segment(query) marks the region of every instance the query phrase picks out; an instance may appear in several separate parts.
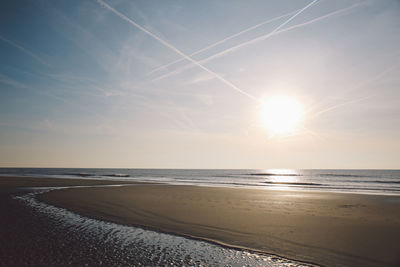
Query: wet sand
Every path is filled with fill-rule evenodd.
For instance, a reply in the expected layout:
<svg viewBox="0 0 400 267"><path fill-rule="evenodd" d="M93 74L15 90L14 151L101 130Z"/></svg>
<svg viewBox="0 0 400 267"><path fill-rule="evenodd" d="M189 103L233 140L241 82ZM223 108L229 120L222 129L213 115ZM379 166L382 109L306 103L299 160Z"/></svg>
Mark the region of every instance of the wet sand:
<svg viewBox="0 0 400 267"><path fill-rule="evenodd" d="M52 178L30 177L4 176L0 176L0 188L5 188L28 187L53 187L76 186L106 185L129 184L144 184L140 182L124 181L117 181L90 179L61 178Z"/></svg>
<svg viewBox="0 0 400 267"><path fill-rule="evenodd" d="M130 186L107 188L79 188L53 191L40 196L40 199L53 205L60 206L89 217L130 225L139 226L163 232L203 239L235 247L242 247L279 255L290 258L330 266L400 266L400 196L387 196L299 191L285 191L254 189L222 188L166 185L135 185Z"/></svg>
<svg viewBox="0 0 400 267"><path fill-rule="evenodd" d="M37 201L37 195L49 190L48 188L32 187L33 184L40 186L54 185L51 180L44 179L26 180L27 187L16 187L4 186L13 184L13 178L5 178L2 184L0 179L0 212L1 216L0 225L0 266L145 266L252 266L256 267L309 266L313 265L297 262L274 256L233 249L198 240L184 238L176 235L170 235L81 216L63 209ZM68 179L62 182L58 180L54 184L71 185L83 184L87 182ZM15 184L21 185L21 179L15 179Z"/></svg>
<svg viewBox="0 0 400 267"><path fill-rule="evenodd" d="M87 234L77 230L80 225L63 225L63 221L34 209L14 198L33 192L35 188L46 187L85 186L90 185L121 184L121 181L110 181L75 179L34 178L20 177L0 177L0 266L14 267L29 266L133 266L137 262L141 262L145 265L152 265L152 262L146 262L146 251L133 247L128 250L112 242L105 242L96 236ZM162 260L169 259L165 256Z"/></svg>

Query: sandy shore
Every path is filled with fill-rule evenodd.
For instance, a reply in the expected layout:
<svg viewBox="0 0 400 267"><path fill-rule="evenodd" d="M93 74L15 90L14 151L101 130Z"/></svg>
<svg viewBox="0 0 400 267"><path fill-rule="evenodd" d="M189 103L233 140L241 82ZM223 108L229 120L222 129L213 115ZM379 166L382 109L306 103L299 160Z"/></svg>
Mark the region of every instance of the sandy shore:
<svg viewBox="0 0 400 267"><path fill-rule="evenodd" d="M155 230L205 239L232 246L249 248L300 260L313 262L327 266L398 266L400 262L400 197L388 196L331 193L263 190L255 189L220 188L162 185L136 185L113 188L81 188L53 191L41 196L40 199L57 206L65 207L73 211L92 217L124 224L146 227Z"/></svg>
<svg viewBox="0 0 400 267"><path fill-rule="evenodd" d="M40 196L42 200L54 205L63 207L87 216L129 225L133 225L160 231L204 239L236 247L243 247L305 261L313 262L327 266L400 266L400 248L398 241L400 237L400 197L296 191L278 191L270 190L161 185L133 183L135 185L120 187L101 187L64 189L50 192ZM7 190L17 187L35 187L120 184L120 181L113 181L78 179L66 179L11 177L0 177L0 190Z"/></svg>

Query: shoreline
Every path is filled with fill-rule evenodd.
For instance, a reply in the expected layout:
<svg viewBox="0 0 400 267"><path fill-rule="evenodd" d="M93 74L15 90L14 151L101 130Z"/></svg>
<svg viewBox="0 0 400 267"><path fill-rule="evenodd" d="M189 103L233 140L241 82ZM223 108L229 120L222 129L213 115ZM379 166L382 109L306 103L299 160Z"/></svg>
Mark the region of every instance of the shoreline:
<svg viewBox="0 0 400 267"><path fill-rule="evenodd" d="M15 187L57 187L80 186L107 185L111 185L150 184L148 183L137 181L108 180L96 179L68 178L32 177L16 176L0 176L0 188ZM155 182L151 184L156 184Z"/></svg>
<svg viewBox="0 0 400 267"><path fill-rule="evenodd" d="M89 186L94 185L106 185L110 184L118 185L141 184L167 185L174 186L190 186L212 188L246 189L280 191L287 191L311 193L324 193L360 195L381 196L387 196L400 197L400 192L398 193L382 191L369 190L355 190L355 191L339 189L319 188L307 188L287 186L284 184L271 186L259 185L235 184L230 185L226 184L188 183L166 182L140 180L127 179L115 177L112 179L105 177L97 178L99 177L53 177L31 176L22 176L0 175L0 186L21 186L26 187L28 183L34 186L40 186L40 185L54 187L61 186L74 186L85 185Z"/></svg>
<svg viewBox="0 0 400 267"><path fill-rule="evenodd" d="M342 264L349 266L396 266L400 261L400 249L396 246L400 236L400 196L390 196L300 191L210 187L141 183L135 182L130 185L118 187L94 187L59 189L38 196L39 200L54 206L61 207L86 217L123 224L215 243L229 248L242 249L274 255L296 261L320 264L327 266ZM29 179L10 177L5 181L2 176L0 180L0 187L19 186L35 187L40 186L59 186L123 184L121 181L114 181L75 179L33 178Z"/></svg>

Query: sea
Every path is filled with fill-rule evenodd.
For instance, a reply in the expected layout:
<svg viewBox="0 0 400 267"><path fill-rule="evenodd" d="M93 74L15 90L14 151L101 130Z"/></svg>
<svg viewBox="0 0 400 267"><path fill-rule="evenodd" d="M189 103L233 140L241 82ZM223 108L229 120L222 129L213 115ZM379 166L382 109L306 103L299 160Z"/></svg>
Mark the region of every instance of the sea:
<svg viewBox="0 0 400 267"><path fill-rule="evenodd" d="M14 176L93 179L128 181L153 182L160 183L182 185L210 186L227 187L241 187L280 190L304 190L334 192L371 194L392 195L400 195L400 170L354 169L237 169L140 169L120 168L116 169L110 168L0 168L0 176Z"/></svg>

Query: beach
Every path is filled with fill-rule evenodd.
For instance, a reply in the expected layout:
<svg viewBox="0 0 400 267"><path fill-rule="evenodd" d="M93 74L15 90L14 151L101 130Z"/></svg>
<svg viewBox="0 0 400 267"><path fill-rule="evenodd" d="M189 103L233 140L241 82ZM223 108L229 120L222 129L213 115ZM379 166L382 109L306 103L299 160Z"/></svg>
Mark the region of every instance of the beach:
<svg viewBox="0 0 400 267"><path fill-rule="evenodd" d="M114 188L86 188L70 189L50 192L38 197L42 200L53 205L60 206L90 217L130 225L145 227L159 231L208 240L230 246L247 248L329 266L333 266L342 264L346 266L385 266L396 265L400 260L400 248L397 243L400 238L400 197L390 196L269 190L165 185L136 185Z"/></svg>
<svg viewBox="0 0 400 267"><path fill-rule="evenodd" d="M400 248L397 243L400 238L400 196L298 191L281 189L277 190L156 184L134 183L126 186L100 187L84 187L54 190L37 196L39 200L90 218L167 233L208 241L230 247L241 248L277 255L292 259L328 266L397 266L400 262ZM1 178L0 187L4 189L23 186L50 186L118 184L118 181L106 181L75 179Z"/></svg>

